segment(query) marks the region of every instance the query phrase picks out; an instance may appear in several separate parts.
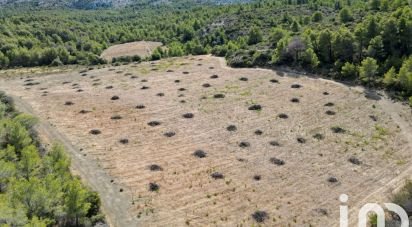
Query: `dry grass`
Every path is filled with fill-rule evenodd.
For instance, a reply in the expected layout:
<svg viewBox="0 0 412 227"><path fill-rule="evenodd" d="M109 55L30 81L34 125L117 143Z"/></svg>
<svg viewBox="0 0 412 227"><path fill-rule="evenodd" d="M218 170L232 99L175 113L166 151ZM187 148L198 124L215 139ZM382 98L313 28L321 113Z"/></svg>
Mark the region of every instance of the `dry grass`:
<svg viewBox="0 0 412 227"><path fill-rule="evenodd" d="M407 140L388 114L389 110L382 108L380 102L367 99L355 89L320 79L279 76L274 71L254 69L230 69L221 65L221 59L208 56L185 57L126 66L89 70L85 76L77 72L36 77L30 82L20 78L0 82L0 89L20 97L29 103L41 119L49 121L75 144L83 149L81 153L94 158L131 197L138 198L130 208L130 217L139 217L139 223L143 226L185 226L187 221L194 226L250 226L261 220L261 225L274 226L333 226L339 218L339 195L344 192L350 196L352 203L359 201L388 182L410 165L412 160L412 151L406 147ZM138 76L139 80L117 74L118 70ZM162 171L148 171L153 163L161 167ZM26 90L24 83L40 82ZM184 117L184 113L192 113L194 117L190 119ZM79 93L73 88L72 83L84 91ZM324 114L327 110L336 111L335 115ZM161 98L155 95L160 92L167 94ZM298 97L300 103L292 103L292 99ZM238 79L248 75L247 82ZM256 108L248 109L255 104L264 108ZM47 88L47 96L43 96L43 88ZM110 100L116 95L121 98L115 101ZM69 100L75 105L63 105ZM122 116L117 120L110 120L114 116ZM100 84L93 86L98 77ZM410 111L404 115L411 119ZM210 75L220 75L212 80ZM195 154L201 148L204 153ZM184 92L184 101L179 97ZM152 89L139 89L145 86ZM179 91L183 86L186 91Z"/></svg>
<svg viewBox="0 0 412 227"><path fill-rule="evenodd" d="M139 42L133 42L122 44L112 46L102 52L101 56L102 58L110 62L114 57L129 56L138 55L142 57L143 58L151 55L152 51L156 48L163 45L159 42L141 41L137 41Z"/></svg>

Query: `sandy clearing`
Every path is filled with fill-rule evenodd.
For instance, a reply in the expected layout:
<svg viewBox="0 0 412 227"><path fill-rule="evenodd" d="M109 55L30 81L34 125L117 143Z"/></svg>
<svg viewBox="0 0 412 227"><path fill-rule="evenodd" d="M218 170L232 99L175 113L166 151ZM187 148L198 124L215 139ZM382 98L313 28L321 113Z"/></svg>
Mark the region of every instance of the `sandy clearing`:
<svg viewBox="0 0 412 227"><path fill-rule="evenodd" d="M114 57L138 55L143 58L151 55L152 51L156 48L162 46L162 42L142 41L136 41L138 42L133 42L115 45L111 46L102 52L101 57L109 62L111 62Z"/></svg>

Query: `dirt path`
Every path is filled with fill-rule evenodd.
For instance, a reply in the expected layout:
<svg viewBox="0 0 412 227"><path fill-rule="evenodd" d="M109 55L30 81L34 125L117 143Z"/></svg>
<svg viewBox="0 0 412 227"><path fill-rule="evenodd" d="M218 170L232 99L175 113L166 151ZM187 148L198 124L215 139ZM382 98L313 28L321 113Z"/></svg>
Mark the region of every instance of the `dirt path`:
<svg viewBox="0 0 412 227"><path fill-rule="evenodd" d="M120 191L121 186L111 183L111 179L95 161L88 157L80 154L79 149L74 146L65 136L60 133L51 125L46 121L40 118L40 122L36 126L40 136L45 138L48 141L57 141L65 146L67 152L70 156L72 160L71 169L81 177L84 183L99 193L103 206L103 211L110 226L116 226L120 227L131 226L137 226L137 222L129 216L129 210L132 199L125 191L123 195ZM17 109L23 112L30 114L34 116L38 116L33 110L30 105L20 98L9 95L14 99Z"/></svg>

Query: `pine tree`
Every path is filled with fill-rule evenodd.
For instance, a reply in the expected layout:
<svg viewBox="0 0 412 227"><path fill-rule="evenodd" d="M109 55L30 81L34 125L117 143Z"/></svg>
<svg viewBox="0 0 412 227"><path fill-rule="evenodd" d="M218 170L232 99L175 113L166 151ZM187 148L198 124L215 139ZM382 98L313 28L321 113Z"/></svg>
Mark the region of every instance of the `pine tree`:
<svg viewBox="0 0 412 227"><path fill-rule="evenodd" d="M67 217L70 223L74 224L75 226L79 226L81 217L82 218L86 216L91 205L90 203L86 202L87 198L87 192L81 185L80 181L76 179L75 179L68 183L64 201L65 201L65 206L64 208L67 215Z"/></svg>
<svg viewBox="0 0 412 227"><path fill-rule="evenodd" d="M376 60L372 58L369 57L364 60L363 60L359 69L359 73L360 79L364 82L369 84L369 85L374 82L374 78L376 75L378 71L378 65Z"/></svg>

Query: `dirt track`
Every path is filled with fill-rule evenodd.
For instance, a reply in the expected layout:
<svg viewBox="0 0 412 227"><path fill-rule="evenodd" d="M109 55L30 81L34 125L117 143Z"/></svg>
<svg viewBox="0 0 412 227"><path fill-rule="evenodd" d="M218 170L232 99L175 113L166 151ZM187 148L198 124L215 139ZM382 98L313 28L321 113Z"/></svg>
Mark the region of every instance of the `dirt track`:
<svg viewBox="0 0 412 227"><path fill-rule="evenodd" d="M84 76L77 72L32 78L39 85L29 86L22 80L9 80L1 83L0 88L15 96L21 96L23 101L18 101L18 107L39 116L43 120L39 128L46 137L61 140L73 155L73 168L101 194L109 217L116 226L132 226L139 223L145 226L185 225L204 226L210 225L223 226L250 225L255 223L250 215L257 210L267 211L271 219L266 220L265 225L320 226L332 226L337 224L339 209L338 195L345 192L350 198L350 207L355 208L370 200L385 201L388 192L409 174L412 158L411 142L412 122L410 109L384 99L377 101L364 98L363 90L316 78L284 76L268 70L248 69L232 69L222 65L222 59L206 56L191 58L174 58L157 62L88 71ZM191 155L197 148L206 151L208 156L202 160ZM156 182L161 186L158 193L148 191L148 182ZM209 175L216 171L223 173L225 180L213 180ZM164 171L152 172L147 169L150 164L159 164ZM269 160L274 157L284 160L284 166L273 165ZM330 127L343 127L348 132L341 134L333 133ZM362 165L355 165L347 161L352 155L362 161ZM139 217L134 224L119 222L131 217ZM264 107L259 111L247 110L254 103ZM95 136L89 134L90 129L100 129L103 134ZM227 132L226 127L232 124L237 126L236 132ZM153 128L146 124L151 121L158 121L162 124ZM183 113L194 113L191 119L182 118ZM337 184L326 181L331 176L337 177ZM240 148L241 141L249 143L250 147ZM312 138L317 133L325 137L321 140ZM225 94L223 99L212 98L216 94ZM278 118L281 113L288 114L288 119ZM163 136L167 132L175 132L171 138ZM130 141L127 145L118 142L125 138ZM261 181L253 180L254 175L261 175ZM135 109L138 104L145 105L146 109ZM277 141L280 146L270 146L271 141ZM89 110L91 113L79 114L79 110ZM120 115L122 119L110 120L115 115ZM300 88L290 88L294 84L301 84ZM261 130L263 135L256 135L255 130ZM116 94L120 100L110 100ZM300 99L297 103L291 102L292 98ZM74 105L64 105L69 100ZM126 192L119 193L121 186ZM333 115L324 114L333 110ZM112 178L117 184L110 184ZM203 87L207 82L211 87ZM219 75L214 79L209 77Z"/></svg>

